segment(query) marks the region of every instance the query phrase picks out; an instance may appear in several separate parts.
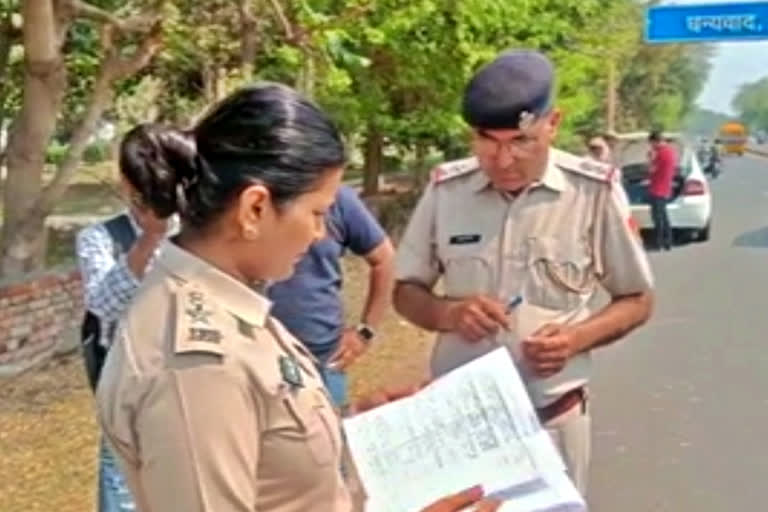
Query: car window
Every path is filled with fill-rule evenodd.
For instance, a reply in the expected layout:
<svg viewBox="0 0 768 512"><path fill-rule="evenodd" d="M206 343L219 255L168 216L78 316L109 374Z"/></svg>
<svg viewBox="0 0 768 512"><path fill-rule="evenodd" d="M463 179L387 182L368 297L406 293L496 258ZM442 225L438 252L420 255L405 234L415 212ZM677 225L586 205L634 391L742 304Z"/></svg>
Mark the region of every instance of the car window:
<svg viewBox="0 0 768 512"><path fill-rule="evenodd" d="M680 158L679 170L678 172L681 176L686 177L692 172L693 166L693 161L695 157L693 153L689 148L685 148Z"/></svg>

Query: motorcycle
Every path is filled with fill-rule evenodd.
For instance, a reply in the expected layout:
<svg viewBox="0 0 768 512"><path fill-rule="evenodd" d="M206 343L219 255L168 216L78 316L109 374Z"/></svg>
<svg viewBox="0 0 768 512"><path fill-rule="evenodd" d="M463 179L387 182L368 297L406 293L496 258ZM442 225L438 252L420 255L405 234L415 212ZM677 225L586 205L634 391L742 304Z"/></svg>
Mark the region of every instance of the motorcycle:
<svg viewBox="0 0 768 512"><path fill-rule="evenodd" d="M707 157L701 161L706 162L703 170L705 174L710 176L714 179L718 178L722 172L722 162L720 158L719 154L716 148L712 148L708 153Z"/></svg>

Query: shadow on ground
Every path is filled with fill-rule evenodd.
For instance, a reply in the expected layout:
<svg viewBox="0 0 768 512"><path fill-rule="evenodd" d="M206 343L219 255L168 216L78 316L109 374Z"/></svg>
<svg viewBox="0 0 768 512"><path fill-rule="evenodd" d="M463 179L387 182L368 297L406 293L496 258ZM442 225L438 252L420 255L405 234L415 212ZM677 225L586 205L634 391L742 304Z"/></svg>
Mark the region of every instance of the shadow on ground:
<svg viewBox="0 0 768 512"><path fill-rule="evenodd" d="M768 248L768 227L765 227L746 232L735 238L733 244L734 247L751 248L762 248L760 249Z"/></svg>

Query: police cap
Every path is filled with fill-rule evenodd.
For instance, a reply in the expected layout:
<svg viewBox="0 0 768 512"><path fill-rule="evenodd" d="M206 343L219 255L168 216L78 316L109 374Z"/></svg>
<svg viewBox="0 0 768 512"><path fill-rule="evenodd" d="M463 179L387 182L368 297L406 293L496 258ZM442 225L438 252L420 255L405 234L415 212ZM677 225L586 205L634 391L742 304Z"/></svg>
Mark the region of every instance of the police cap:
<svg viewBox="0 0 768 512"><path fill-rule="evenodd" d="M528 120L534 119L548 111L551 106L553 93L554 69L550 60L541 53L533 51L510 51L504 53L478 71L468 84L465 90L462 109L463 118L471 127L487 129L517 129Z"/></svg>

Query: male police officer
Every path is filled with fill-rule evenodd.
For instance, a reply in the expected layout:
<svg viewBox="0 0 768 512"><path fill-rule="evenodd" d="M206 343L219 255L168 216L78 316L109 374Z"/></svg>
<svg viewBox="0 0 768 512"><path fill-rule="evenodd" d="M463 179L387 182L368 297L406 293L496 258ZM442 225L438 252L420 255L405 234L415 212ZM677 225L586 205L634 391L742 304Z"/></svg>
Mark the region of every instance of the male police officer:
<svg viewBox="0 0 768 512"><path fill-rule="evenodd" d="M649 265L631 219L626 197L610 166L550 148L562 116L552 105L554 69L547 58L536 52L516 51L503 54L478 72L466 87L462 115L472 129L472 146L475 157L438 166L412 217L398 250L395 307L404 316L421 327L440 333L430 362L434 376L442 374L500 345L506 345L517 362L540 418L553 437L577 486L585 493L589 459L589 420L585 387L590 376L590 350L620 339L648 319L652 306L652 279ZM597 311L592 300L601 285L611 296L610 304ZM445 296L434 294L433 286L442 275ZM514 297L519 304L510 315L508 304Z"/></svg>

